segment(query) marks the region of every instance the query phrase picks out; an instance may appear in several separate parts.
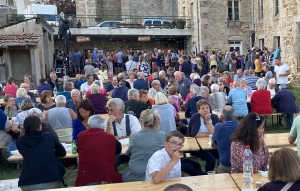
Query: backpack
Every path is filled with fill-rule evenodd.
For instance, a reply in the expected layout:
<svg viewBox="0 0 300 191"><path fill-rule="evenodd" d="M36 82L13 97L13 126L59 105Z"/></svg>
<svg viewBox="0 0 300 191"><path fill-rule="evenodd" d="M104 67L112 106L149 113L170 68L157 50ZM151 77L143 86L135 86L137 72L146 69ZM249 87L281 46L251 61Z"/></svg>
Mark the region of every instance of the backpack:
<svg viewBox="0 0 300 191"><path fill-rule="evenodd" d="M130 136L131 132L130 127L130 120L129 115L125 115L126 130L126 136ZM116 123L115 125L116 122L115 121L112 123L114 132L114 136L118 136L117 130L116 127Z"/></svg>

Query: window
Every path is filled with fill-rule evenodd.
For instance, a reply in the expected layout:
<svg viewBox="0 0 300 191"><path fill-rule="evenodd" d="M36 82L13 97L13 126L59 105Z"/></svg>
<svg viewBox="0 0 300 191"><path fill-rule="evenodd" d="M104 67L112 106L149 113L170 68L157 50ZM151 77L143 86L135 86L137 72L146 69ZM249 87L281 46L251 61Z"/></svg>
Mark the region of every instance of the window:
<svg viewBox="0 0 300 191"><path fill-rule="evenodd" d="M48 31L48 41L52 42L50 41L52 41L52 36Z"/></svg>
<svg viewBox="0 0 300 191"><path fill-rule="evenodd" d="M277 16L279 13L279 0L274 0L274 16Z"/></svg>
<svg viewBox="0 0 300 191"><path fill-rule="evenodd" d="M264 39L259 39L259 47L262 51L265 46L264 45Z"/></svg>
<svg viewBox="0 0 300 191"><path fill-rule="evenodd" d="M278 49L280 46L280 38L281 37L277 36L275 37L274 38L274 47L273 45L274 50Z"/></svg>
<svg viewBox="0 0 300 191"><path fill-rule="evenodd" d="M240 17L239 8L239 2L241 1L237 0L229 0L228 3L228 19L232 21L236 21L240 20L239 17Z"/></svg>
<svg viewBox="0 0 300 191"><path fill-rule="evenodd" d="M191 16L190 14L192 21L193 24L194 13L194 10L193 3L191 3L190 6L190 12Z"/></svg>
<svg viewBox="0 0 300 191"><path fill-rule="evenodd" d="M259 0L259 19L263 19L263 0Z"/></svg>
<svg viewBox="0 0 300 191"><path fill-rule="evenodd" d="M241 55L243 51L242 52L243 48L242 50L242 42L240 41L229 41L229 52L231 52L235 49L238 53L239 51Z"/></svg>
<svg viewBox="0 0 300 191"><path fill-rule="evenodd" d="M186 15L185 11L185 7L183 7L183 17L187 16Z"/></svg>

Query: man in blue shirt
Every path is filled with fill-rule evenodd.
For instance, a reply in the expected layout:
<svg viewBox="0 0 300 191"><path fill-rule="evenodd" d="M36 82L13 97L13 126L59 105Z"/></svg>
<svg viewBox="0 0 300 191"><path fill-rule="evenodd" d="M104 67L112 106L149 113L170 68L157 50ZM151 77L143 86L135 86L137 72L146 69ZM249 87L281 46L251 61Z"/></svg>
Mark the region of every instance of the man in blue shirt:
<svg viewBox="0 0 300 191"><path fill-rule="evenodd" d="M243 73L242 69L238 69L237 72L237 73L234 77L234 81L239 81L244 78L246 77L243 75Z"/></svg>
<svg viewBox="0 0 300 191"><path fill-rule="evenodd" d="M186 104L185 113L185 117L190 119L193 114L198 112L198 110L196 104L199 100L204 99L206 99L201 96L201 94L200 87L198 86L194 86L196 87L190 88L190 93L191 97Z"/></svg>
<svg viewBox="0 0 300 191"><path fill-rule="evenodd" d="M235 118L235 114L234 110L232 106L225 106L222 111L221 119L224 123L218 123L215 125L214 132L212 138L212 147L214 148L218 148L219 158L219 164L217 168L217 173L230 173L231 171L230 152L231 142L230 138L231 136L236 130L239 125L239 123L233 118Z"/></svg>
<svg viewBox="0 0 300 191"><path fill-rule="evenodd" d="M134 81L133 86L135 89L139 90L143 89L146 90L150 89L148 87L148 83L145 79L145 77L143 72L139 72L137 73L138 79Z"/></svg>
<svg viewBox="0 0 300 191"><path fill-rule="evenodd" d="M72 82L66 82L64 85L64 90L63 92L59 92L56 94L57 95L55 96L62 95L66 97L66 101L67 100L73 99L71 97L71 92L74 87L74 86Z"/></svg>
<svg viewBox="0 0 300 191"><path fill-rule="evenodd" d="M259 78L255 76L253 76L251 75L249 70L245 70L244 73L245 78L243 78L247 80L247 85L251 87L252 90L257 90L256 83Z"/></svg>
<svg viewBox="0 0 300 191"><path fill-rule="evenodd" d="M75 89L74 88L71 92L71 98L73 99L71 99L66 102L66 106L64 107L72 109L76 114L77 112L77 104L78 106L81 100L82 100L81 95L79 90Z"/></svg>
<svg viewBox="0 0 300 191"><path fill-rule="evenodd" d="M115 88L114 89L112 92L112 98L119 98L123 100L123 101L127 101L128 99L128 93L129 89L130 88L126 87L126 81L124 80L120 80L119 82L119 86Z"/></svg>
<svg viewBox="0 0 300 191"><path fill-rule="evenodd" d="M183 100L185 100L190 91L190 86L192 83L193 82L189 79L182 76L182 72L176 71L174 74L176 81L178 82L177 89L181 96L182 96Z"/></svg>
<svg viewBox="0 0 300 191"><path fill-rule="evenodd" d="M116 57L118 65L118 73L123 72L124 71L123 58L122 57L123 55L121 50L119 50L119 51L116 55Z"/></svg>

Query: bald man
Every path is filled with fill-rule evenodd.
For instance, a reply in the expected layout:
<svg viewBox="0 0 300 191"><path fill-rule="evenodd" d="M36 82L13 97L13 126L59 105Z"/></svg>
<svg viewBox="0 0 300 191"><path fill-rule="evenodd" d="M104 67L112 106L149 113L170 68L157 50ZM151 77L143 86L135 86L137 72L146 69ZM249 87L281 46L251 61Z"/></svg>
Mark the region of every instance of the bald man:
<svg viewBox="0 0 300 191"><path fill-rule="evenodd" d="M232 85L232 89L233 88L229 93L228 99L228 103L231 104L235 111L237 117L240 119L244 117L248 114L247 99L247 94L245 90L240 87L240 83L238 81L234 81Z"/></svg>

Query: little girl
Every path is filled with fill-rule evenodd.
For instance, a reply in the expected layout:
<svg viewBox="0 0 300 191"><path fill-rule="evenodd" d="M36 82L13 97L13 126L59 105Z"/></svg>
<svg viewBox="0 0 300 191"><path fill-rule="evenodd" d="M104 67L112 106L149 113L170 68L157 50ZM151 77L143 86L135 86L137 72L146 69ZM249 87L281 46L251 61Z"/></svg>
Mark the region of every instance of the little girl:
<svg viewBox="0 0 300 191"><path fill-rule="evenodd" d="M102 64L101 67L101 71L100 69L99 74L103 81L104 80L108 80L107 69L107 65L106 64Z"/></svg>

